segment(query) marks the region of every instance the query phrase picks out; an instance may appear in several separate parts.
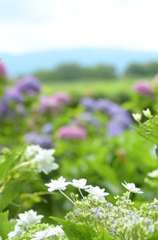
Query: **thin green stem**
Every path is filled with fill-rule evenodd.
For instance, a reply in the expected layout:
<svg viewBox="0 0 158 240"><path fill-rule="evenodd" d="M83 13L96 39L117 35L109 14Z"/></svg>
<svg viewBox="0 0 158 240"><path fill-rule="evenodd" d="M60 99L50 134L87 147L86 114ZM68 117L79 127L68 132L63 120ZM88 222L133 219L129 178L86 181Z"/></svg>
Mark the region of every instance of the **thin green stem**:
<svg viewBox="0 0 158 240"><path fill-rule="evenodd" d="M84 197L80 188L79 187L79 191L82 197L83 199Z"/></svg>
<svg viewBox="0 0 158 240"><path fill-rule="evenodd" d="M64 195L73 205L76 205L75 202L71 201L73 200L69 198L63 191L59 189L60 193Z"/></svg>

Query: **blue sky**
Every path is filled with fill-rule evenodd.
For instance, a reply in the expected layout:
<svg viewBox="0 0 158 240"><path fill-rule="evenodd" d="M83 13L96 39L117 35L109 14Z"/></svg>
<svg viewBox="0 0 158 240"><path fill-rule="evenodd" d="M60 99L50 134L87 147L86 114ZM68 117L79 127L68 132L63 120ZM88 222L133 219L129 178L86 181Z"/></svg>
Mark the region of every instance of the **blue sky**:
<svg viewBox="0 0 158 240"><path fill-rule="evenodd" d="M0 0L0 52L7 53L12 53L19 54L29 52L34 52L55 49L65 49L85 47L104 48L119 48L134 50L158 51L158 37L157 24L158 0L72 0Z"/></svg>

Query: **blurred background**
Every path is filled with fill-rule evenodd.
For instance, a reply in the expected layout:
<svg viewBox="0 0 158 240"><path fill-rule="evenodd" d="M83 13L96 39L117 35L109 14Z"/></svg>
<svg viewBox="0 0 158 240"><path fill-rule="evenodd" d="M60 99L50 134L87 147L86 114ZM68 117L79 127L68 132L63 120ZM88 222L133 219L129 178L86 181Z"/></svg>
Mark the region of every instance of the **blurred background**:
<svg viewBox="0 0 158 240"><path fill-rule="evenodd" d="M98 65L107 65L113 67L113 75L111 70L110 77L119 77L123 75L127 72L127 68L132 64L145 64L158 61L158 49L157 16L158 2L155 0L91 0L65 0L33 0L35 1L27 0L21 1L1 0L0 15L0 29L1 33L0 40L0 54L6 67L10 77L15 77L26 74L31 74L40 71L52 71L64 64L76 64L71 72L78 70L78 74L70 76L80 78L89 77L88 73L86 74L83 69L78 68L92 68Z"/></svg>
<svg viewBox="0 0 158 240"><path fill-rule="evenodd" d="M39 174L38 179L24 189L24 193L19 201L24 202L20 211L33 208L39 212L45 211L45 220L50 221L48 216L53 215L59 216L70 210L71 206L57 194L52 196L44 195L35 200L30 193L41 191L46 191L44 184L63 175L69 180L87 178L89 184L105 187L110 193L109 199L113 201L113 195L124 192L121 181L133 182L145 192L140 196L131 196L138 201L152 201L154 197L158 196L157 189L147 185L144 181L148 173L158 166L153 143L148 142L132 130L131 126L135 124L132 118L132 113L140 112L144 109L150 108L152 114L156 114L158 107L158 39L157 22L158 0L44 0L0 0L0 58L2 58L0 62L0 150L7 147L15 152L25 148L29 144L37 144L46 149L56 148L55 158L60 168L47 175ZM19 210L10 205L11 217Z"/></svg>

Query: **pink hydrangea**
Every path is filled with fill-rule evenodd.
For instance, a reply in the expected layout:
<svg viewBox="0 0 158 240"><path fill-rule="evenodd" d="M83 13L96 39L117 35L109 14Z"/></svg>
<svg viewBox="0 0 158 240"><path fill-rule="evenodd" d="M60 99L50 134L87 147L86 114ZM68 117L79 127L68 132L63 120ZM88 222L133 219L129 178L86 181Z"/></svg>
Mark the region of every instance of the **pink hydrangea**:
<svg viewBox="0 0 158 240"><path fill-rule="evenodd" d="M67 104L71 101L71 97L67 94L63 92L60 92L53 95L49 96L42 96L41 99L41 108L40 108L42 112L48 111L48 110L54 113L58 113L60 109L61 109Z"/></svg>
<svg viewBox="0 0 158 240"><path fill-rule="evenodd" d="M64 92L58 92L56 93L51 97L59 103L67 104L71 102L71 98L70 95Z"/></svg>
<svg viewBox="0 0 158 240"><path fill-rule="evenodd" d="M77 140L81 140L85 138L86 138L87 134L85 129L82 127L76 127L68 126L64 126L62 127L58 130L57 135L58 137L63 139L67 139L71 140L72 139Z"/></svg>
<svg viewBox="0 0 158 240"><path fill-rule="evenodd" d="M141 81L137 81L133 86L133 89L141 95L145 95L146 96L151 97L153 96L153 92L151 87L147 81L145 80L139 80Z"/></svg>
<svg viewBox="0 0 158 240"><path fill-rule="evenodd" d="M5 67L3 63L1 61L0 64L0 75L4 76L2 77L7 77L7 72Z"/></svg>
<svg viewBox="0 0 158 240"><path fill-rule="evenodd" d="M155 87L157 87L158 85L158 74L156 74L153 79L152 81L152 85Z"/></svg>

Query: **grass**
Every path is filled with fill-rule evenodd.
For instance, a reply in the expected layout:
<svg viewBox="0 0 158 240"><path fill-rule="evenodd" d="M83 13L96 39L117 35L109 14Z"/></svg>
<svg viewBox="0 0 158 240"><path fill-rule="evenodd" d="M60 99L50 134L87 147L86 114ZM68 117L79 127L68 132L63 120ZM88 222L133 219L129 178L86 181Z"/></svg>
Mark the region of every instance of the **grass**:
<svg viewBox="0 0 158 240"><path fill-rule="evenodd" d="M140 79L136 79L124 78L124 79L104 80L89 80L85 79L76 81L60 81L49 83L44 84L43 89L43 93L49 95L59 91L63 91L68 93L71 94L83 95L90 96L94 94L94 93L97 94L101 93L102 94L113 95L117 93L128 93L130 94L132 87L133 83L139 80Z"/></svg>

